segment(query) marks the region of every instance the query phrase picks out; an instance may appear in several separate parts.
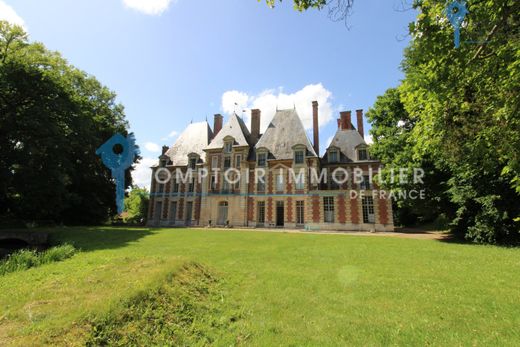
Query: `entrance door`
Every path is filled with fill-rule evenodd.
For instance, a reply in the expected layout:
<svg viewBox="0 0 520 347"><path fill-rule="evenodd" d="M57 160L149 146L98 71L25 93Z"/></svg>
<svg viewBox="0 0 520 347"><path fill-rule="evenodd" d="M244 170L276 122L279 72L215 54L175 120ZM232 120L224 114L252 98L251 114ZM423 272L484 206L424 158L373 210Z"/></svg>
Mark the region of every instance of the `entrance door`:
<svg viewBox="0 0 520 347"><path fill-rule="evenodd" d="M191 225L192 215L193 206L193 202L187 202L186 209L186 225Z"/></svg>
<svg viewBox="0 0 520 347"><path fill-rule="evenodd" d="M227 202L224 201L219 203L217 225L225 225L228 219L228 202Z"/></svg>
<svg viewBox="0 0 520 347"><path fill-rule="evenodd" d="M276 226L284 226L284 203L281 201L277 201L276 206Z"/></svg>

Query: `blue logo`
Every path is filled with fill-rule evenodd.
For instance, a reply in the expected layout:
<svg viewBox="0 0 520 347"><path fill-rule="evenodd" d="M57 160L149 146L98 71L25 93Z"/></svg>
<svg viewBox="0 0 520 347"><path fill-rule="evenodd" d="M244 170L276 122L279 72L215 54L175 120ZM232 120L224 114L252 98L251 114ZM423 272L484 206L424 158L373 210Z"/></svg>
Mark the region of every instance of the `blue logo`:
<svg viewBox="0 0 520 347"><path fill-rule="evenodd" d="M135 144L135 137L133 134L129 134L127 138L120 134L116 134L112 137L96 150L96 154L100 155L105 166L111 170L112 176L115 180L116 186L116 202L118 214L122 214L124 207L125 170L131 166L134 160L135 156L139 155L139 151ZM118 144L121 148L120 154L115 152L115 148Z"/></svg>
<svg viewBox="0 0 520 347"><path fill-rule="evenodd" d="M446 14L448 19L454 28L455 32L454 33L454 43L456 48L459 48L460 44L460 28L463 21L465 17L468 13L468 11L466 7L466 3L463 1L452 1L446 9Z"/></svg>

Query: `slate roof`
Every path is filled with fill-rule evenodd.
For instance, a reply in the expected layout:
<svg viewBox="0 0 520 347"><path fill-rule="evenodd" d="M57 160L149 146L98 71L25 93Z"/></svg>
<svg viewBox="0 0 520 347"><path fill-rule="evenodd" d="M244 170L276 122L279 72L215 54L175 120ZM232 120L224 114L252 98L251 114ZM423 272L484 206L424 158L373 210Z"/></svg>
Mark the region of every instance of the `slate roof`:
<svg viewBox="0 0 520 347"><path fill-rule="evenodd" d="M205 149L213 149L222 148L224 145L224 138L228 136L233 137L235 141L233 146L249 146L250 142L250 133L247 127L242 119L235 114L233 114L211 142Z"/></svg>
<svg viewBox="0 0 520 347"><path fill-rule="evenodd" d="M197 153L202 160L205 158L203 149L208 146L210 139L214 136L208 123L205 121L203 122L191 123L179 136L171 148L166 153L170 158L174 166L184 166L188 165L188 155L191 153Z"/></svg>
<svg viewBox="0 0 520 347"><path fill-rule="evenodd" d="M286 110L277 110L265 133L261 136L255 147L256 150L262 147L267 148L270 154L269 158L274 159L292 159L294 155L292 147L299 144L306 146L307 150L306 156L317 156L309 139L302 123L295 109L290 109Z"/></svg>
<svg viewBox="0 0 520 347"><path fill-rule="evenodd" d="M360 145L366 145L365 140L361 136L358 131L354 129L350 130L344 130L338 129L335 135L327 149L331 147L335 147L339 148L341 153L340 162L349 162L356 161L356 147Z"/></svg>

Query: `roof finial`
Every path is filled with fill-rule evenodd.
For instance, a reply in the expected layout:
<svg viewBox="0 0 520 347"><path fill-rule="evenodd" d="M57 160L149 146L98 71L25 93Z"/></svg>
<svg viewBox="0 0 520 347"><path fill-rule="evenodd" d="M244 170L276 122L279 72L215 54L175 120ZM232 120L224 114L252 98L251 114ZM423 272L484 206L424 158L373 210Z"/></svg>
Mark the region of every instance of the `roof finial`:
<svg viewBox="0 0 520 347"><path fill-rule="evenodd" d="M296 110L295 103L293 99L293 109Z"/></svg>

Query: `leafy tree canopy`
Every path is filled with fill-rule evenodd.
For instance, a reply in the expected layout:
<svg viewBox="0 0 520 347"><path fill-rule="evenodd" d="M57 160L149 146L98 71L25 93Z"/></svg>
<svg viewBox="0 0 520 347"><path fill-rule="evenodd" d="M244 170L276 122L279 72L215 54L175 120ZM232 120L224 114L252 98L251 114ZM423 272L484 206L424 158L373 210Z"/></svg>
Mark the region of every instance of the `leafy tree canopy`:
<svg viewBox="0 0 520 347"><path fill-rule="evenodd" d="M446 16L446 1L425 0L414 2L419 14L416 21L409 26L412 40L406 51L402 66L406 76L398 90L391 90L377 101L371 114L374 124L375 150L382 159L394 164L403 164L403 160L417 163L431 162L436 170L450 174L445 191L454 205L452 229L477 242L508 242L519 238L520 234L518 197L520 193L520 34L520 2L512 0L480 1L467 2L468 13L461 27L461 46L454 48L454 30ZM402 127L396 127L397 114L404 122Z"/></svg>
<svg viewBox="0 0 520 347"><path fill-rule="evenodd" d="M56 222L91 224L103 222L115 211L114 187L109 170L105 168L95 153L96 148L118 131L126 135L128 126L122 105L116 103L116 95L93 77L67 63L58 53L49 51L40 43L30 43L25 32L19 27L0 21L0 149L0 215L23 220L46 220ZM126 182L131 185L131 178L128 170Z"/></svg>

